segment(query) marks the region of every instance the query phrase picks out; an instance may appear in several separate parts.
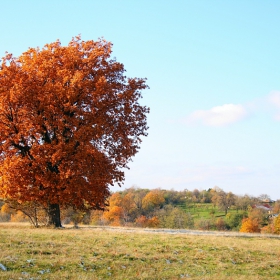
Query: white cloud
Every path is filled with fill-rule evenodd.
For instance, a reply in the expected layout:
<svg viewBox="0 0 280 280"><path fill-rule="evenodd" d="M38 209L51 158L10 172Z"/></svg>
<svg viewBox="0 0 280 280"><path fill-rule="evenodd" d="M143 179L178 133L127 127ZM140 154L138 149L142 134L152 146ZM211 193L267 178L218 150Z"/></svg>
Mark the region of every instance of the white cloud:
<svg viewBox="0 0 280 280"><path fill-rule="evenodd" d="M213 107L209 110L199 110L192 113L186 120L187 123L201 123L208 126L225 126L239 121L243 119L247 114L247 112L244 106L240 104L223 104L225 105Z"/></svg>
<svg viewBox="0 0 280 280"><path fill-rule="evenodd" d="M270 112L271 110L274 114L274 118L276 121L280 121L280 93L279 91L275 91L269 94L267 99L270 106Z"/></svg>
<svg viewBox="0 0 280 280"><path fill-rule="evenodd" d="M269 96L268 99L270 104L274 105L275 107L280 108L280 92L274 91L276 92L272 92Z"/></svg>

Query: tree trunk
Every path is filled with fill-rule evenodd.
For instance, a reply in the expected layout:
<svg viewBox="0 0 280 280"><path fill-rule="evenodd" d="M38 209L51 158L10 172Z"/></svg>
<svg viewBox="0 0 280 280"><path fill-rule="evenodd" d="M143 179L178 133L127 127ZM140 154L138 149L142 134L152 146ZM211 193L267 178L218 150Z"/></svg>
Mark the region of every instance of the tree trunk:
<svg viewBox="0 0 280 280"><path fill-rule="evenodd" d="M228 210L228 206L226 209L225 207L225 215L227 215Z"/></svg>
<svg viewBox="0 0 280 280"><path fill-rule="evenodd" d="M60 209L59 204L49 204L48 209L49 220L48 225L52 225L57 228L62 227L61 222L60 213Z"/></svg>
<svg viewBox="0 0 280 280"><path fill-rule="evenodd" d="M37 209L35 205L34 210L34 225L37 229L39 226L37 214Z"/></svg>

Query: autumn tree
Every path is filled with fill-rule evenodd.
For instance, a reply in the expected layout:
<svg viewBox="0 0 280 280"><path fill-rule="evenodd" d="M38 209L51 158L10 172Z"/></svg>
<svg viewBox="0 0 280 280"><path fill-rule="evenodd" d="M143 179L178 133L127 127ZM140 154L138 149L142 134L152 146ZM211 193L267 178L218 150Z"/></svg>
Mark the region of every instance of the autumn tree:
<svg viewBox="0 0 280 280"><path fill-rule="evenodd" d="M6 54L0 67L0 197L16 201L20 203L33 202L39 203L48 209L49 223L57 227L61 227L60 208L71 206L81 210L85 207L93 209L103 209L109 193L109 185L120 184L124 181L124 168L128 168L128 163L138 151L142 136L146 136L147 127L146 116L149 111L147 107L140 105L139 100L142 96L142 91L147 87L145 79L127 78L124 74L125 70L122 64L111 58L112 44L102 39L95 41L83 41L79 36L72 39L67 46L62 46L59 40L46 45L42 48L30 48L17 58L10 54Z"/></svg>
<svg viewBox="0 0 280 280"><path fill-rule="evenodd" d="M119 206L112 206L109 211L105 211L103 215L104 219L111 223L111 225L118 226L120 226L122 224L123 216L123 208Z"/></svg>
<svg viewBox="0 0 280 280"><path fill-rule="evenodd" d="M248 217L252 220L256 220L259 225L259 227L266 225L268 222L268 212L261 208L253 207L255 208L251 208L248 212Z"/></svg>
<svg viewBox="0 0 280 280"><path fill-rule="evenodd" d="M243 195L245 196L236 196L235 203L238 210L240 210L247 211L248 207L253 205L253 199L247 195Z"/></svg>
<svg viewBox="0 0 280 280"><path fill-rule="evenodd" d="M235 200L235 196L231 192L227 193L222 190L222 189L217 188L213 190L212 202L216 205L222 210L225 211L225 216L227 213L229 208L233 205L234 205Z"/></svg>
<svg viewBox="0 0 280 280"><path fill-rule="evenodd" d="M125 194L122 200L122 206L123 212L124 222L127 223L131 221L131 216L135 216L133 214L135 213L137 209L136 207L136 203L134 202L134 198L132 193L129 193Z"/></svg>
<svg viewBox="0 0 280 280"><path fill-rule="evenodd" d="M122 206L121 208L122 202L122 197L120 193L118 192L116 192L111 195L108 200L108 206L106 207L106 211L104 211L103 216L103 217L107 222L112 224L113 225L118 226L122 224L124 213Z"/></svg>
<svg viewBox="0 0 280 280"><path fill-rule="evenodd" d="M28 218L30 222L34 227L38 227L42 225L46 225L48 221L47 220L46 209L39 203L35 201L20 203L15 200L11 200L7 199L5 206L11 211L15 211L13 212L18 213L19 212L24 214Z"/></svg>
<svg viewBox="0 0 280 280"><path fill-rule="evenodd" d="M122 197L120 193L118 192L113 193L109 198L108 201L108 206L110 207L117 206L121 206L122 202Z"/></svg>
<svg viewBox="0 0 280 280"><path fill-rule="evenodd" d="M148 212L152 210L157 207L159 207L163 205L165 201L164 196L162 191L158 189L156 189L147 193L145 197L143 198L142 203L143 209Z"/></svg>
<svg viewBox="0 0 280 280"><path fill-rule="evenodd" d="M275 233L278 234L280 234L280 213L274 220Z"/></svg>
<svg viewBox="0 0 280 280"><path fill-rule="evenodd" d="M132 188L131 187L130 192L133 192L133 198L136 206L140 213L142 211L143 207L143 200L145 196L146 196L149 191L148 189Z"/></svg>
<svg viewBox="0 0 280 280"><path fill-rule="evenodd" d="M242 221L242 226L241 224L240 232L260 232L262 227L266 226L268 223L268 216L266 211L260 208L255 208L257 207L250 209L248 212L248 218L244 218Z"/></svg>

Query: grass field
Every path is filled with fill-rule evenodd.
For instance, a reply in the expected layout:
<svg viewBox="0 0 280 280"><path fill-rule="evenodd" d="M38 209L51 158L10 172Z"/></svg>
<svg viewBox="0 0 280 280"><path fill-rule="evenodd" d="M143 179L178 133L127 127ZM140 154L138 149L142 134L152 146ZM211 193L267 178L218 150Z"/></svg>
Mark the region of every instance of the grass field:
<svg viewBox="0 0 280 280"><path fill-rule="evenodd" d="M219 208L214 206L214 204L210 203L191 203L187 205L185 204L177 205L186 212L189 212L195 220L201 218L210 219L214 216L215 217L220 217L225 216L225 211L224 211L219 210ZM233 207L229 209L228 208L228 213L237 213L237 210L233 209Z"/></svg>
<svg viewBox="0 0 280 280"><path fill-rule="evenodd" d="M7 271L0 270L0 279L133 279L230 279L235 280L244 279L248 280L263 279L280 279L280 240L262 237L233 237L193 236L189 235L140 232L123 232L119 230L109 230L105 228L55 229L33 229L26 225L17 225L16 224L0 224L0 263L6 267Z"/></svg>

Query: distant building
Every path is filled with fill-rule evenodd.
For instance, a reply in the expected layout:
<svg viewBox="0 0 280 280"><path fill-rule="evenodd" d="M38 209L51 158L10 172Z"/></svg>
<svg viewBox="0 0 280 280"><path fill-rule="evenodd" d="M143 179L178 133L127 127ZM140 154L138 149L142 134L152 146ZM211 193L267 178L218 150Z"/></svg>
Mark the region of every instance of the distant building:
<svg viewBox="0 0 280 280"><path fill-rule="evenodd" d="M267 214L271 214L272 212L272 207L270 205L266 204L262 205L253 205L252 208L254 208L261 209L267 212L269 213Z"/></svg>

